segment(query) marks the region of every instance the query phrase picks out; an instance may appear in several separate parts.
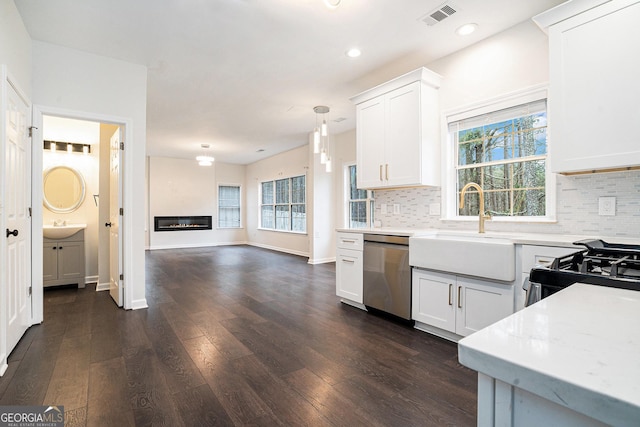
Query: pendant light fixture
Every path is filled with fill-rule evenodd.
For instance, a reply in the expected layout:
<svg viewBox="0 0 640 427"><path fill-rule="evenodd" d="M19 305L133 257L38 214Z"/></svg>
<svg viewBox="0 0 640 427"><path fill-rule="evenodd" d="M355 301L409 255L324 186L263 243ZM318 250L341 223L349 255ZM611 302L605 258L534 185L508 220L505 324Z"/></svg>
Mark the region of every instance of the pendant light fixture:
<svg viewBox="0 0 640 427"><path fill-rule="evenodd" d="M315 106L313 109L316 114L316 126L313 134L314 154L320 154L320 163L325 166L327 173L332 171L330 152L330 143L328 127L326 117L330 110L329 106ZM322 116L320 121L320 116Z"/></svg>
<svg viewBox="0 0 640 427"><path fill-rule="evenodd" d="M209 144L201 144L201 148L203 149L205 154L197 156L196 159L197 160L199 165L202 166L211 166L215 159L207 153L210 146Z"/></svg>

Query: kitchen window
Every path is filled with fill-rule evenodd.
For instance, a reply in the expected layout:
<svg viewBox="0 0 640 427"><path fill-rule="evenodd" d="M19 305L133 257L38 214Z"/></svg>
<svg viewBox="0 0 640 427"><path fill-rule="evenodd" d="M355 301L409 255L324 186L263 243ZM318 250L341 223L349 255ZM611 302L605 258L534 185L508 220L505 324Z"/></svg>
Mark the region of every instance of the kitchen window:
<svg viewBox="0 0 640 427"><path fill-rule="evenodd" d="M370 190L362 190L357 188L357 169L356 165L347 165L345 169L345 182L347 183L348 205L347 211L348 219L348 228L364 228L371 227L373 223L374 201L374 192Z"/></svg>
<svg viewBox="0 0 640 427"><path fill-rule="evenodd" d="M218 185L218 228L241 228L241 208L240 204L241 198L241 187L238 185Z"/></svg>
<svg viewBox="0 0 640 427"><path fill-rule="evenodd" d="M548 171L547 162L547 133L546 90L538 90L530 94L497 101L459 114L448 116L449 142L453 150L454 167L450 178L449 205L454 214L448 216L457 218L477 217L479 212L479 201L478 192L472 188L467 193L463 210L459 206L460 190L470 181L480 185L484 191L485 209L494 219L505 218L549 219L552 215L551 195L555 196L555 181Z"/></svg>
<svg viewBox="0 0 640 427"><path fill-rule="evenodd" d="M261 189L260 228L279 231L288 231L306 233L306 180L304 175L294 177L262 182Z"/></svg>

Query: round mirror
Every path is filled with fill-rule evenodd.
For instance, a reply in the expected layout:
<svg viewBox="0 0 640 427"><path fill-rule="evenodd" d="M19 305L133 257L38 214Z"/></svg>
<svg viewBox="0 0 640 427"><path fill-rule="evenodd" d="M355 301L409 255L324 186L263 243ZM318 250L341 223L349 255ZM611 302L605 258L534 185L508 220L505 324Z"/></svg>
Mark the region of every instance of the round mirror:
<svg viewBox="0 0 640 427"><path fill-rule="evenodd" d="M83 203L85 196L85 183L82 175L76 170L66 166L56 166L44 171L43 186L44 205L53 212L58 213L69 213L75 211Z"/></svg>

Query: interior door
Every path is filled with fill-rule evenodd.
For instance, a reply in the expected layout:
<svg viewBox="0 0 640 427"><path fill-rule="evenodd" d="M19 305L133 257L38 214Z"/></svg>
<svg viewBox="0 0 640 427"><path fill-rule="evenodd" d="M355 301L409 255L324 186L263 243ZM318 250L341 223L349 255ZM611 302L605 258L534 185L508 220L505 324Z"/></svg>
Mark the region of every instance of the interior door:
<svg viewBox="0 0 640 427"><path fill-rule="evenodd" d="M6 249L6 272L4 272L7 285L6 317L7 321L7 355L14 348L31 323L31 218L29 210L31 202L31 146L28 134L30 111L29 102L22 98L10 82L4 82L7 89L5 164L4 168L6 189L5 193Z"/></svg>
<svg viewBox="0 0 640 427"><path fill-rule="evenodd" d="M122 237L120 231L120 209L122 205L122 196L120 174L120 165L121 157L120 155L121 131L120 127L111 138L110 143L110 206L110 218L107 224L110 228L110 270L110 295L119 307L123 307L123 280L121 280L122 264Z"/></svg>

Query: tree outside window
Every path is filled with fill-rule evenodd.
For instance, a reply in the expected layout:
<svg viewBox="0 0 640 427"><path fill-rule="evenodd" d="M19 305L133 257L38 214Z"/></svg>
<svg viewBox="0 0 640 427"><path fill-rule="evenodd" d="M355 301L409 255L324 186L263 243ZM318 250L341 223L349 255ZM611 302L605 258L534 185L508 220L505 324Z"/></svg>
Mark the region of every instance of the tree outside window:
<svg viewBox="0 0 640 427"><path fill-rule="evenodd" d="M295 177L263 182L261 184L261 228L282 231L306 232L306 178L304 175Z"/></svg>
<svg viewBox="0 0 640 427"><path fill-rule="evenodd" d="M374 196L373 191L357 189L357 168L354 164L347 167L347 176L349 184L348 217L348 228L366 228L371 226L373 222L374 202Z"/></svg>
<svg viewBox="0 0 640 427"><path fill-rule="evenodd" d="M524 216L529 217L546 216L546 194L545 187L547 148L546 101L537 101L526 105L523 105L450 124L453 138L457 146L457 163L456 167L458 203L460 190L469 182L476 182L483 188L485 196L485 209L493 216ZM471 189L465 199L465 207L457 210L460 216L478 216L479 198L476 191Z"/></svg>

